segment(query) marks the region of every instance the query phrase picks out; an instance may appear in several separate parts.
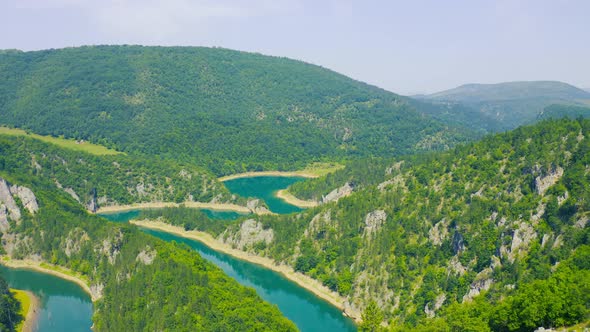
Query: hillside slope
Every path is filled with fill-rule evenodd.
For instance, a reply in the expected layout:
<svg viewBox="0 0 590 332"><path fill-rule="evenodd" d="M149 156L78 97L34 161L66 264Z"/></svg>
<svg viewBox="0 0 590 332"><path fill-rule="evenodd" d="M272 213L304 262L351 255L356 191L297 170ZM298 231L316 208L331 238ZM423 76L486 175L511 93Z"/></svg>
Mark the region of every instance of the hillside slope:
<svg viewBox="0 0 590 332"><path fill-rule="evenodd" d="M32 52L0 51L0 123L30 130L40 134L61 135L103 144L130 153L141 153L196 163L205 166L219 175L249 170L302 168L312 160L345 158L359 156L405 153L427 149L444 149L465 138L464 134L420 114L400 96L354 80L320 67L289 59L215 48L179 47L96 46Z"/></svg>
<svg viewBox="0 0 590 332"><path fill-rule="evenodd" d="M542 122L534 126L521 128L446 152L420 156L389 163L379 160L360 190L337 201L293 215L255 217L266 231L272 230L275 238L263 246L254 244L240 249L272 258L323 282L327 286L347 297L346 307L375 313L380 311L389 324L406 330L425 326L446 326L452 330L530 331L539 326L549 327L570 325L590 318L590 180L590 120L560 120ZM220 241L240 242L241 220L217 236ZM338 172L356 176L356 170L348 168ZM347 179L336 173L328 177Z"/></svg>
<svg viewBox="0 0 590 332"><path fill-rule="evenodd" d="M566 83L554 81L531 81L529 82L510 82L494 84L468 84L452 89L424 96L417 96L417 99L430 102L442 108L442 110L435 110L425 109L425 113L430 114L437 118L447 110L452 116L460 119L473 121L471 127L490 129L494 131L513 129L520 125L531 123L536 120L537 115L546 107L552 104L582 105L590 103L590 93Z"/></svg>
<svg viewBox="0 0 590 332"><path fill-rule="evenodd" d="M102 331L296 331L295 325L282 316L276 307L262 301L254 290L240 285L188 247L162 241L150 236L127 224L115 224L88 213L68 194L56 188L52 180L43 175L14 166L14 151L5 149L5 144L0 144L0 230L2 237L0 252L13 259L25 259L58 265L81 274L88 282L94 303L93 330Z"/></svg>
<svg viewBox="0 0 590 332"><path fill-rule="evenodd" d="M192 165L131 155L127 156L122 154L98 156L83 152L75 151L27 137L0 134L0 168L19 170L20 174L42 177L52 182L52 188L64 191L91 211L110 205L123 205L146 202L183 202L188 201L211 202L226 202L235 200L226 188L210 172Z"/></svg>

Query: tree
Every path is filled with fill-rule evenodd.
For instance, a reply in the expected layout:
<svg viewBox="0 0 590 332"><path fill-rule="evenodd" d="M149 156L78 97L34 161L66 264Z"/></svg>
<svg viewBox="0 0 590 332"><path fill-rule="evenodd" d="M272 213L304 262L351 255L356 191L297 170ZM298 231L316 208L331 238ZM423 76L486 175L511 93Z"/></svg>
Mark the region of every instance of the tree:
<svg viewBox="0 0 590 332"><path fill-rule="evenodd" d="M365 309L362 314L362 322L359 327L360 331L374 332L380 330L380 324L384 318L381 310L378 306L375 301L371 300Z"/></svg>

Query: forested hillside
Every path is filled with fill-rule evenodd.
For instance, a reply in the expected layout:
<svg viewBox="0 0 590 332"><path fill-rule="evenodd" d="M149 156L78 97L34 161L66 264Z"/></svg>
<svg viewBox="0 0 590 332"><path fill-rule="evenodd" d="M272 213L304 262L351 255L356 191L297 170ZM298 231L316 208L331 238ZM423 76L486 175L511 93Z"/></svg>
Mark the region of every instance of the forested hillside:
<svg viewBox="0 0 590 332"><path fill-rule="evenodd" d="M114 224L90 214L68 194L57 189L51 179L39 174L33 169L16 167L12 162L21 158L3 142L0 147L2 159L0 166L0 224L2 232L2 252L13 259L30 259L62 266L82 274L89 282L93 298L97 299L93 320L95 331L292 331L297 329L292 323L283 317L277 308L262 301L253 290L242 286L187 247L162 241L150 236L127 224Z"/></svg>
<svg viewBox="0 0 590 332"><path fill-rule="evenodd" d="M590 106L563 105L558 104L554 104L546 107L538 116L539 119L555 119L564 117L568 117L574 119L580 117L586 118L590 118Z"/></svg>
<svg viewBox="0 0 590 332"><path fill-rule="evenodd" d="M160 201L173 202L198 201L202 202L217 201L228 201L233 200L227 189L209 172L201 168L188 164L180 164L173 161L130 155L113 155L97 156L86 153L66 149L30 138L0 135L0 168L8 170L17 170L50 180L53 188L62 190L92 211L101 206L131 204L131 203Z"/></svg>
<svg viewBox="0 0 590 332"><path fill-rule="evenodd" d="M543 122L534 126L521 128L446 152L420 156L404 161L393 161L377 175L381 162L376 163L375 174L360 190L338 201L292 215L254 217L264 231L273 233L272 241L252 244L241 249L272 258L323 282L327 286L347 297L346 306L363 310L373 322L381 317L394 329L432 330L433 325L441 330L514 331L530 331L538 327L568 326L590 319L590 189L590 120L560 120ZM238 220L218 236L219 241L239 242L243 220Z"/></svg>
<svg viewBox="0 0 590 332"><path fill-rule="evenodd" d="M301 169L311 161L378 155L402 154L421 150L440 150L472 137L471 133L448 126L419 113L405 98L351 79L326 69L294 60L215 48L177 47L97 46L30 52L8 51L0 52L0 124L29 129L40 134L63 135L70 138L83 139L134 154L140 153L204 165L218 175L251 170Z"/></svg>

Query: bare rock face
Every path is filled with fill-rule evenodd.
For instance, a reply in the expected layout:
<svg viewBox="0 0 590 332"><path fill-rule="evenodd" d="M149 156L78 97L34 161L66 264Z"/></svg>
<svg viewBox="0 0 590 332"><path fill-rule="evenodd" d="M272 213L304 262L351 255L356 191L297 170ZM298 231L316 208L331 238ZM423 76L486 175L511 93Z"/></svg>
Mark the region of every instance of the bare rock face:
<svg viewBox="0 0 590 332"><path fill-rule="evenodd" d="M8 220L8 211L5 205L4 204L0 204L0 232L2 232L4 233L8 231L10 227Z"/></svg>
<svg viewBox="0 0 590 332"><path fill-rule="evenodd" d="M253 212L251 213L258 214L267 214L271 213L267 208L259 204L262 202L258 199L252 199L254 200L249 200L246 205L249 210Z"/></svg>
<svg viewBox="0 0 590 332"><path fill-rule="evenodd" d="M508 255L509 262L513 262L520 253L527 249L530 243L537 235L533 228L530 224L522 222L517 230L514 231L510 252Z"/></svg>
<svg viewBox="0 0 590 332"><path fill-rule="evenodd" d="M385 221L387 217L387 215L385 211L381 210L376 210L367 214L365 218L365 234L369 235L376 232L382 225Z"/></svg>
<svg viewBox="0 0 590 332"><path fill-rule="evenodd" d="M438 245L438 246L442 245L443 241L448 237L448 231L446 223L446 219L443 218L443 219L434 225L429 231L429 239L434 245Z"/></svg>
<svg viewBox="0 0 590 332"><path fill-rule="evenodd" d="M335 189L325 196L322 197L322 203L326 203L339 200L340 198L345 197L349 195L353 192L353 187L350 183L346 182L342 187Z"/></svg>
<svg viewBox="0 0 590 332"><path fill-rule="evenodd" d="M563 175L564 169L558 166L557 168L551 171L547 175L543 177L538 175L535 179L535 188L536 192L540 195L544 195L547 189L555 184Z"/></svg>
<svg viewBox="0 0 590 332"><path fill-rule="evenodd" d="M490 276L492 272L491 268L486 268L479 273L476 277L474 282L470 286L469 292L463 296L463 302L471 301L474 297L478 296L481 292L489 289L492 285L494 281Z"/></svg>
<svg viewBox="0 0 590 332"><path fill-rule="evenodd" d="M67 193L78 202L80 203L81 202L79 197L75 191L71 188L66 188L63 190Z"/></svg>
<svg viewBox="0 0 590 332"><path fill-rule="evenodd" d="M10 188L8 184L5 180L0 178L0 204L3 204L8 212L8 217L13 220L18 221L21 217L21 212L14 199L10 191Z"/></svg>
<svg viewBox="0 0 590 332"><path fill-rule="evenodd" d="M104 284L100 283L96 284L90 285L90 289L91 295L93 299L99 299L103 297Z"/></svg>
<svg viewBox="0 0 590 332"><path fill-rule="evenodd" d="M439 294L432 305L432 308L430 308L430 303L426 303L424 310L426 314L427 317L432 318L436 315L436 311L440 309L444 303L446 299L446 293L441 293L443 294Z"/></svg>
<svg viewBox="0 0 590 332"><path fill-rule="evenodd" d="M28 188L20 186L15 185L10 187L10 192L18 197L21 201L25 209L27 209L31 214L35 214L39 209L37 201L35 196L33 192Z"/></svg>
<svg viewBox="0 0 590 332"><path fill-rule="evenodd" d="M137 260L145 265L151 265L157 255L157 251L153 250L148 246L146 246L146 248L140 252L136 258L136 262Z"/></svg>
<svg viewBox="0 0 590 332"><path fill-rule="evenodd" d="M263 242L267 244L271 243L274 237L274 231L271 229L263 229L263 224L253 219L248 219L242 223L239 232L229 235L224 242L232 245L241 250L243 250L257 243ZM227 231L220 235L219 239L224 240Z"/></svg>

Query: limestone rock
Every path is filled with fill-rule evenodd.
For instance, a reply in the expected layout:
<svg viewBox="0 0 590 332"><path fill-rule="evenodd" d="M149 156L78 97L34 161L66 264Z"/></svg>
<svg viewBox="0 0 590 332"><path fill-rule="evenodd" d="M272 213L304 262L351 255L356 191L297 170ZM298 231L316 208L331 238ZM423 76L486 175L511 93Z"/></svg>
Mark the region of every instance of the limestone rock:
<svg viewBox="0 0 590 332"><path fill-rule="evenodd" d="M267 244L271 243L274 237L274 231L271 229L263 229L263 224L253 219L248 219L241 224L239 232L232 234L226 234L227 230L218 237L222 242L225 237L225 242L232 245L241 250L250 247L255 244L260 242L264 242Z"/></svg>
<svg viewBox="0 0 590 332"><path fill-rule="evenodd" d="M510 252L508 256L509 261L513 262L520 253L526 250L533 239L537 237L537 235L533 227L529 223L522 222L517 230L514 231L513 237L511 245Z"/></svg>
<svg viewBox="0 0 590 332"><path fill-rule="evenodd" d="M448 231L446 223L446 219L443 218L443 219L434 225L429 231L429 238L432 243L439 246L442 245L443 241L448 237Z"/></svg>
<svg viewBox="0 0 590 332"><path fill-rule="evenodd" d="M439 294L435 300L432 308L429 308L430 303L426 303L424 310L426 314L427 317L432 318L435 316L436 311L440 309L444 303L446 299L446 293L441 293L443 294Z"/></svg>
<svg viewBox="0 0 590 332"><path fill-rule="evenodd" d="M252 213L257 214L267 214L272 213L264 206L260 205L261 201L258 199L251 199L253 200L248 200L246 205L247 207Z"/></svg>
<svg viewBox="0 0 590 332"><path fill-rule="evenodd" d="M80 202L80 199L76 192L71 188L66 188L63 190L67 193L78 202Z"/></svg>
<svg viewBox="0 0 590 332"><path fill-rule="evenodd" d="M387 217L387 215L385 211L381 210L376 210L367 214L365 218L365 234L369 235L376 232L382 225L385 221Z"/></svg>
<svg viewBox="0 0 590 332"><path fill-rule="evenodd" d="M326 203L339 200L340 198L345 197L349 195L353 192L353 185L347 182L342 187L335 189L328 194L322 197L322 203Z"/></svg>
<svg viewBox="0 0 590 332"><path fill-rule="evenodd" d="M8 212L8 217L13 220L18 221L21 217L21 212L14 199L10 191L8 183L4 179L0 178L0 204L4 204Z"/></svg>
<svg viewBox="0 0 590 332"><path fill-rule="evenodd" d="M145 265L151 265L157 255L157 253L154 249L153 251L149 246L145 246L147 247L139 253L136 258L136 262L137 260Z"/></svg>
<svg viewBox="0 0 590 332"><path fill-rule="evenodd" d="M39 209L37 201L35 196L33 192L28 188L20 186L15 185L10 187L10 192L18 197L21 201L25 209L27 209L31 214L35 214Z"/></svg>
<svg viewBox="0 0 590 332"><path fill-rule="evenodd" d="M543 177L538 175L535 179L535 188L536 192L540 195L544 195L547 189L556 183L563 175L564 169L558 166L555 170L553 170Z"/></svg>
<svg viewBox="0 0 590 332"><path fill-rule="evenodd" d="M10 227L8 220L8 213L7 209L5 205L0 203L0 232L4 233L8 231Z"/></svg>
<svg viewBox="0 0 590 332"><path fill-rule="evenodd" d="M474 297L478 296L482 291L486 291L491 287L493 283L493 279L489 277L493 271L489 268L486 268L479 273L476 277L474 282L470 286L469 292L463 296L463 302L471 301Z"/></svg>

